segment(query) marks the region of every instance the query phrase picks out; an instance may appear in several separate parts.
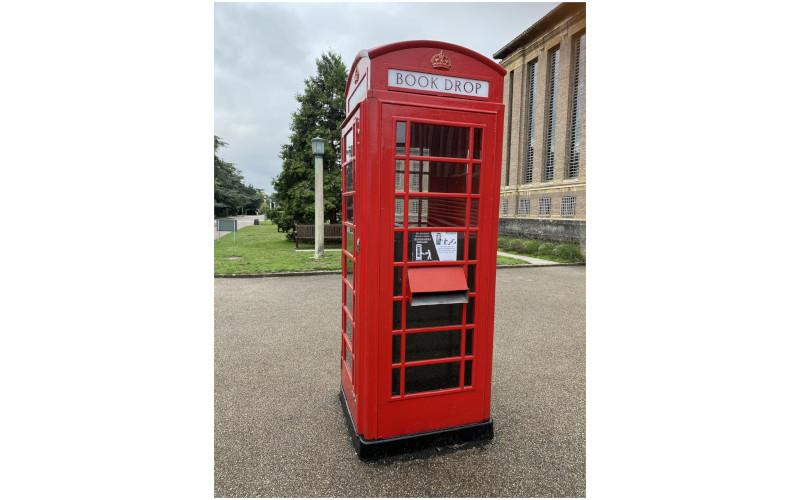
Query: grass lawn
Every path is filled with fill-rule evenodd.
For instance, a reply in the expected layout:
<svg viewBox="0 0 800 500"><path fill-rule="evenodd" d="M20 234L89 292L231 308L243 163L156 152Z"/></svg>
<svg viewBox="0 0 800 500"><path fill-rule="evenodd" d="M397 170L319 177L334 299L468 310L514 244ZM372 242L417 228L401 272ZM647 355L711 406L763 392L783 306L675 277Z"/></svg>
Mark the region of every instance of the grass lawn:
<svg viewBox="0 0 800 500"><path fill-rule="evenodd" d="M518 259L502 256L497 256L497 265L527 265L528 262Z"/></svg>
<svg viewBox="0 0 800 500"><path fill-rule="evenodd" d="M237 232L235 243L232 234L226 235L215 241L215 255L214 270L215 274L246 274L291 271L326 270L341 270L341 251L326 251L321 260L315 260L313 252L296 252L294 242L287 240L285 233L279 233L276 226L270 222L262 222L258 225L246 226ZM336 249L341 248L335 244Z"/></svg>
<svg viewBox="0 0 800 500"><path fill-rule="evenodd" d="M235 243L232 234L225 235L214 242L214 274L249 274L294 271L327 270L339 270L341 266L341 253L337 244L327 248L323 258L319 260L313 259L313 251L296 252L294 243L286 239L285 233L279 233L276 226L270 222L263 222L257 226L246 226L237 232ZM497 263L508 265L524 265L524 261L506 257L497 257ZM311 248L308 244L300 248Z"/></svg>

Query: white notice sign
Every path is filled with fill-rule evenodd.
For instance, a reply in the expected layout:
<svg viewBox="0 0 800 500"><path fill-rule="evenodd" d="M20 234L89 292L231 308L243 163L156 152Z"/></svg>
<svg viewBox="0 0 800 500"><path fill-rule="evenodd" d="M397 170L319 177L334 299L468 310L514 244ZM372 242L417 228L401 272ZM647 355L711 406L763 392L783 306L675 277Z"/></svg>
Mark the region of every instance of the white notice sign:
<svg viewBox="0 0 800 500"><path fill-rule="evenodd" d="M409 260L414 262L421 261L453 261L457 260L458 241L458 232L409 232L409 239L410 246L409 253Z"/></svg>
<svg viewBox="0 0 800 500"><path fill-rule="evenodd" d="M394 69L388 69L388 86L393 87L439 92L461 95L480 97L488 97L489 87L489 81L476 80L443 75L418 72Z"/></svg>

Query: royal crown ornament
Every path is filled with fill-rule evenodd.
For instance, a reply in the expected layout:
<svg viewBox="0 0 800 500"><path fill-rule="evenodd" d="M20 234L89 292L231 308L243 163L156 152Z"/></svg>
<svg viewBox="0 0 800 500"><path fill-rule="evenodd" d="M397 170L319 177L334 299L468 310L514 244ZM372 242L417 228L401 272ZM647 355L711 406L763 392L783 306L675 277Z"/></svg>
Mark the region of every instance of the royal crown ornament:
<svg viewBox="0 0 800 500"><path fill-rule="evenodd" d="M431 57L431 63L433 68L449 70L451 67L451 62L449 58L445 55L441 49L440 52Z"/></svg>

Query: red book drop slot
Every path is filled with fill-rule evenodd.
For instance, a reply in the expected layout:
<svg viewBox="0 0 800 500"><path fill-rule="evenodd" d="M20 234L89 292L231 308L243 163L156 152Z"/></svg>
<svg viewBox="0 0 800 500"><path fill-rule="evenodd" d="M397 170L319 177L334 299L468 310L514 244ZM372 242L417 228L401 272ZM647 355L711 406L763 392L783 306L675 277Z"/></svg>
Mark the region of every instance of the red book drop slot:
<svg viewBox="0 0 800 500"><path fill-rule="evenodd" d="M411 299L410 306L417 306L464 303L468 302L468 289L465 274L462 267L446 266L448 267L432 267L412 268L408 270L408 280Z"/></svg>

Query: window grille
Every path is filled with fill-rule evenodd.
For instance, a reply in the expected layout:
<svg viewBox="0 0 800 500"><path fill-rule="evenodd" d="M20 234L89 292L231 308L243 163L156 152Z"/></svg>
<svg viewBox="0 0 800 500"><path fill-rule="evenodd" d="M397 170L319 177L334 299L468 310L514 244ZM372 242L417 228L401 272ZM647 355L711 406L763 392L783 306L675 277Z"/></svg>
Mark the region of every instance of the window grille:
<svg viewBox="0 0 800 500"><path fill-rule="evenodd" d="M554 143L554 132L556 124L557 112L558 80L560 52L560 48L555 48L550 51L548 58L548 80L546 134L545 139L545 157L543 177L543 181L551 181L554 177L555 156Z"/></svg>
<svg viewBox="0 0 800 500"><path fill-rule="evenodd" d="M562 197L561 202L561 216L566 217L575 217L575 212L576 198L573 196L569 196L567 197Z"/></svg>
<svg viewBox="0 0 800 500"><path fill-rule="evenodd" d="M573 43L573 65L570 126L569 145L568 179L578 177L579 173L580 151L581 143L580 128L583 110L582 105L585 83L585 32L575 39Z"/></svg>
<svg viewBox="0 0 800 500"><path fill-rule="evenodd" d="M549 216L551 213L551 197L543 197L539 199L539 216Z"/></svg>
<svg viewBox="0 0 800 500"><path fill-rule="evenodd" d="M529 79L528 112L527 137L527 148L526 165L524 177L524 183L533 183L534 157L535 121L535 112L536 108L535 104L536 94L536 69L537 61L533 61L528 64L529 68Z"/></svg>
<svg viewBox="0 0 800 500"><path fill-rule="evenodd" d="M507 126L506 128L507 132L506 143L506 159L505 172L504 185L508 186L510 182L510 166L511 144L512 131L511 130L513 104L514 70L509 73L508 102L508 106L506 109Z"/></svg>
<svg viewBox="0 0 800 500"><path fill-rule="evenodd" d="M508 199L504 197L501 201L501 214L504 215L508 215Z"/></svg>
<svg viewBox="0 0 800 500"><path fill-rule="evenodd" d="M526 198L522 198L518 200L518 210L517 215L524 216L528 216L530 212L530 200Z"/></svg>

